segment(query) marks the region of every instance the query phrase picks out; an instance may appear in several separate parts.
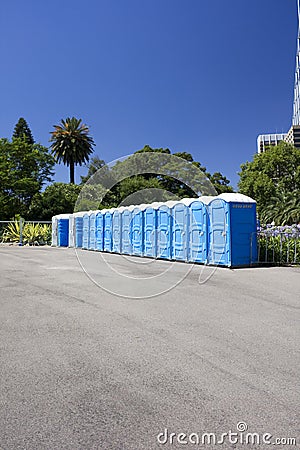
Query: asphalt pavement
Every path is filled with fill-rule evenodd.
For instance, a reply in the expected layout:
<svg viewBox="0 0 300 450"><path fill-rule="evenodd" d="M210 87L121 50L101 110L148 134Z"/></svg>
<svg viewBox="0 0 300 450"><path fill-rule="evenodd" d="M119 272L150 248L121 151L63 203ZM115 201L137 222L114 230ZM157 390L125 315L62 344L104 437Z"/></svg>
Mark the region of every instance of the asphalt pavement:
<svg viewBox="0 0 300 450"><path fill-rule="evenodd" d="M300 400L299 353L300 267L228 269L159 261L62 248L1 246L0 255L0 450L65 450L116 449L149 450L159 448L258 449L267 448L300 449ZM257 439L253 445L243 443L249 433L248 439ZM296 443L284 444L288 438L296 439Z"/></svg>

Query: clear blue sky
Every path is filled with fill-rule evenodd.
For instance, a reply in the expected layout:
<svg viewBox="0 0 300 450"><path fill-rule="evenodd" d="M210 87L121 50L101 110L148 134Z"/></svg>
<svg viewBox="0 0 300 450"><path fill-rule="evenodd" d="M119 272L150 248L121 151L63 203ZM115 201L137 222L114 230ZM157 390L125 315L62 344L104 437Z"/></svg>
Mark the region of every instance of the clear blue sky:
<svg viewBox="0 0 300 450"><path fill-rule="evenodd" d="M291 124L297 29L297 15L296 0L95 0L78 1L3 0L0 15L1 85L0 118L0 136L10 138L16 123L21 116L27 120L36 140L47 147L52 126L68 116L80 117L87 124L96 143L95 153L108 162L133 152L148 144L152 147L168 147L173 152L188 151L211 172L222 171L236 186L240 164L251 159L256 150L256 136L262 133L287 131ZM69 171L63 166L57 166L54 181L68 181ZM86 172L86 168L76 168L76 181Z"/></svg>

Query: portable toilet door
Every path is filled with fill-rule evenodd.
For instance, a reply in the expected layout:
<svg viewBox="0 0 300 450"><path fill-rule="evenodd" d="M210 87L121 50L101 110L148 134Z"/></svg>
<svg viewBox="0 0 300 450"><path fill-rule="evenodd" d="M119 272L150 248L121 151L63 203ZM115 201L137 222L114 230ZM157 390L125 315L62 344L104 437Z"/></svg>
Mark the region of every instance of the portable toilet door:
<svg viewBox="0 0 300 450"><path fill-rule="evenodd" d="M105 209L96 213L96 250L99 251L103 251L104 239L104 215L107 210Z"/></svg>
<svg viewBox="0 0 300 450"><path fill-rule="evenodd" d="M75 225L74 223L75 231L75 247L78 248L82 248L83 242L83 217L86 212L78 212L73 214L74 218Z"/></svg>
<svg viewBox="0 0 300 450"><path fill-rule="evenodd" d="M90 215L89 222L89 250L96 250L96 213L97 215L98 211L92 211Z"/></svg>
<svg viewBox="0 0 300 450"><path fill-rule="evenodd" d="M74 246L75 248L75 218L73 214L70 214L69 219L69 233L68 242L68 246L73 248Z"/></svg>
<svg viewBox="0 0 300 450"><path fill-rule="evenodd" d="M121 253L121 231L122 211L126 208L122 207L121 207L116 209L113 213L112 220L113 238L112 247L112 251L116 253Z"/></svg>
<svg viewBox="0 0 300 450"><path fill-rule="evenodd" d="M229 235L230 251L229 266L236 267L248 266L257 262L258 255L257 252L257 225L256 202L251 198L242 194L230 193L225 193L217 196L224 201L228 210L229 220Z"/></svg>
<svg viewBox="0 0 300 450"><path fill-rule="evenodd" d="M144 248L144 210L147 205L139 205L134 208L132 212L131 229L132 251L132 255L143 256Z"/></svg>
<svg viewBox="0 0 300 450"><path fill-rule="evenodd" d="M113 233L112 228L113 223L112 222L112 217L114 209L113 208L108 210L107 210L104 215L104 243L103 250L107 252L111 252L112 250L112 237Z"/></svg>
<svg viewBox="0 0 300 450"><path fill-rule="evenodd" d="M208 212L208 221L209 225L208 232L208 264L224 266L231 266L230 242L229 221L229 211L228 206L224 200L216 196L207 206Z"/></svg>
<svg viewBox="0 0 300 450"><path fill-rule="evenodd" d="M207 223L208 217L206 206L201 200L201 198L197 199L193 198L189 198L187 199L182 199L182 202L185 203L188 208L188 228L187 251L187 257L189 262L193 262L205 264L207 263L207 241L208 237L207 233L208 225Z"/></svg>
<svg viewBox="0 0 300 450"><path fill-rule="evenodd" d="M172 259L180 261L187 261L187 251L188 245L187 241L188 237L188 208L183 202L179 201L169 201L165 204L170 207L172 219L172 232L171 236Z"/></svg>
<svg viewBox="0 0 300 450"><path fill-rule="evenodd" d="M158 207L157 212L157 258L167 259L171 259L172 251L171 245L172 229L172 220L170 208L165 204L163 204Z"/></svg>
<svg viewBox="0 0 300 450"><path fill-rule="evenodd" d="M60 247L68 247L69 241L69 218L70 214L62 214L57 216L57 245Z"/></svg>
<svg viewBox="0 0 300 450"><path fill-rule="evenodd" d="M52 219L52 246L56 246L58 245L57 228L57 216L53 216Z"/></svg>
<svg viewBox="0 0 300 450"><path fill-rule="evenodd" d="M122 254L132 255L131 234L131 229L132 207L124 207L124 208L121 212L121 250Z"/></svg>
<svg viewBox="0 0 300 450"><path fill-rule="evenodd" d="M157 208L162 203L158 202L154 202L151 204L147 205L144 211L144 256L156 258L157 254L157 240L156 236L157 232Z"/></svg>
<svg viewBox="0 0 300 450"><path fill-rule="evenodd" d="M87 212L83 215L83 225L82 244L82 248L85 249L89 249L89 226L90 214L91 213Z"/></svg>

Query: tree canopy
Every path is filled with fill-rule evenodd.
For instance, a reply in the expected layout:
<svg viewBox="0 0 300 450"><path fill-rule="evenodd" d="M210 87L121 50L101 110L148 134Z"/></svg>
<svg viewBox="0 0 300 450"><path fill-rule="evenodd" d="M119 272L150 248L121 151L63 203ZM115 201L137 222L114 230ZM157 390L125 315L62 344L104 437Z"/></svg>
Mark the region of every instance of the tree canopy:
<svg viewBox="0 0 300 450"><path fill-rule="evenodd" d="M81 186L73 184L61 183L54 183L51 185L47 186L44 192L36 193L32 199L29 209L28 215L29 219L44 220L50 220L55 215L65 213L73 213L76 201L81 190Z"/></svg>
<svg viewBox="0 0 300 450"><path fill-rule="evenodd" d="M229 184L229 180L219 172L212 175L198 162L194 161L192 155L186 152L177 152L172 155L170 149L158 148L154 149L147 145L124 160L118 161L113 167L103 166L103 161L98 158L93 159L88 167L88 173L86 177L82 177L82 181L89 184L84 186L81 196L80 204L88 204L93 210L100 207L99 200L100 196L102 207L115 207L121 204L126 204L130 201L136 203L149 203L153 201L163 201L176 198L195 197L202 195L210 195L225 192L232 192L233 188Z"/></svg>
<svg viewBox="0 0 300 450"><path fill-rule="evenodd" d="M299 195L300 185L300 151L291 145L281 141L277 146L268 148L264 153L256 154L251 162L247 162L241 165L240 179L238 185L239 191L244 194L254 198L257 202L258 211L260 215L268 220L281 224L288 204L288 197L290 202ZM297 219L294 212L294 219L290 217L289 222ZM281 213L277 210L280 206ZM267 215L265 211L270 211ZM273 219L270 219L273 214Z"/></svg>
<svg viewBox="0 0 300 450"><path fill-rule="evenodd" d="M54 131L50 132L51 136L50 140L52 152L57 162L61 162L69 167L70 167L70 183L75 183L75 166L84 164L88 162L90 155L93 151L93 147L95 144L92 138L89 134L89 128L84 124L83 124L81 119L76 119L75 117L69 118L69 117L64 120L62 118L60 125L54 125Z"/></svg>
<svg viewBox="0 0 300 450"><path fill-rule="evenodd" d="M15 126L12 138L19 138L23 139L29 144L34 144L35 142L30 129L27 122L26 121L23 117L21 117Z"/></svg>
<svg viewBox="0 0 300 450"><path fill-rule="evenodd" d="M26 139L15 137L11 142L4 138L0 139L0 175L1 179L0 188L0 208L2 221L3 220L12 218L15 214L20 214L26 216L29 206L34 195L40 191L45 183L52 181L54 161L53 157L49 153L47 148L39 144L30 144Z"/></svg>

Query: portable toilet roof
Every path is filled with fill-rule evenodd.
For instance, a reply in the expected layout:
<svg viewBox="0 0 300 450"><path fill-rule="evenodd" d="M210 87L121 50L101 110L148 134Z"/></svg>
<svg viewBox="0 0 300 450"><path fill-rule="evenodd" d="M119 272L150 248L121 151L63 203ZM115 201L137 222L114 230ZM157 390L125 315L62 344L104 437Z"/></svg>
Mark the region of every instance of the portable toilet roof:
<svg viewBox="0 0 300 450"><path fill-rule="evenodd" d="M69 217L73 214L71 213L63 213L65 214L61 214L54 216L56 219L69 219Z"/></svg>
<svg viewBox="0 0 300 450"><path fill-rule="evenodd" d="M148 207L148 204L138 204L140 205L135 205L135 208L137 208L143 211L144 210Z"/></svg>
<svg viewBox="0 0 300 450"><path fill-rule="evenodd" d="M223 193L216 197L218 199L222 199L228 203L255 203L257 202L253 199L243 194L237 193Z"/></svg>
<svg viewBox="0 0 300 450"><path fill-rule="evenodd" d="M79 211L81 212L77 212L73 213L73 216L76 217L82 217L88 212L86 211Z"/></svg>
<svg viewBox="0 0 300 450"><path fill-rule="evenodd" d="M187 206L189 206L194 202L199 202L199 201L205 204L206 204L206 201L204 201L203 202L202 197L198 198L184 198L181 200L180 201ZM214 198L216 197L205 196L208 198ZM206 200L205 198L204 200Z"/></svg>
<svg viewBox="0 0 300 450"><path fill-rule="evenodd" d="M213 200L219 197L216 196L202 196L198 198L198 200L207 205Z"/></svg>
<svg viewBox="0 0 300 450"><path fill-rule="evenodd" d="M128 208L124 206L121 206L115 209L115 211L118 211L120 213Z"/></svg>
<svg viewBox="0 0 300 450"><path fill-rule="evenodd" d="M161 202L153 202L149 204L148 203L147 208L149 208L158 209L159 207L160 206L165 203Z"/></svg>
<svg viewBox="0 0 300 450"><path fill-rule="evenodd" d="M178 204L185 204L180 200L170 200L166 202L165 201L165 205L169 207L169 208L173 208L172 207Z"/></svg>

